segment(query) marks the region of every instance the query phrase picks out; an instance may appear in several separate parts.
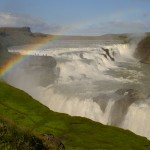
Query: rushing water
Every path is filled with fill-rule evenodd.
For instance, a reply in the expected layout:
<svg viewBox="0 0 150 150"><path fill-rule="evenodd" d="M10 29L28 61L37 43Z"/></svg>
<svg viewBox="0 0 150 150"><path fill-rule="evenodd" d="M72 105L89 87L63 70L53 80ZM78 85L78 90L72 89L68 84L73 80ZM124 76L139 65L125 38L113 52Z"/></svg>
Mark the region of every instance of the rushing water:
<svg viewBox="0 0 150 150"><path fill-rule="evenodd" d="M27 92L42 103L54 111L67 113L67 114L86 117L99 122L124 128L126 128L136 133L148 137L150 140L150 100L149 96L150 86L150 78L149 80L150 72L149 65L142 64L136 59L133 56L136 47L133 43L132 45L110 42L90 41L81 41L56 41L50 43L41 49L33 52L33 55L39 55L47 57L52 56L57 63L54 65L43 65L38 58L36 63L31 60L26 59L19 64L5 76L5 80L11 84ZM16 52L24 53L21 48L16 49L16 47L9 50L11 52ZM27 65L26 61L30 61Z"/></svg>

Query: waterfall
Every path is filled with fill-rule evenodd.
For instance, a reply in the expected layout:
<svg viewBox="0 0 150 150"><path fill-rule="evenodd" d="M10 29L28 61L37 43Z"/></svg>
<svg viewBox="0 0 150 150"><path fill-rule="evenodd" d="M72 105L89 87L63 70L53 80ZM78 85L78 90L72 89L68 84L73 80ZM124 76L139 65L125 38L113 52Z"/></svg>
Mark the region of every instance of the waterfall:
<svg viewBox="0 0 150 150"><path fill-rule="evenodd" d="M77 47L52 47L45 49L40 49L31 54L32 56L27 57L28 59L23 61L15 67L12 71L8 72L4 78L9 83L27 92L36 99L54 111L66 113L75 116L80 116L89 118L102 123L128 129L136 133L148 137L150 140L150 128L149 130L150 120L148 116L150 108L148 95L141 97L142 93L136 91L143 87L143 80L148 80L148 78L141 69L141 65L133 56L134 51L133 47L128 44L106 44L98 43L90 45L80 42ZM25 54L25 52L20 49L11 49L8 51L12 53L15 52Z"/></svg>

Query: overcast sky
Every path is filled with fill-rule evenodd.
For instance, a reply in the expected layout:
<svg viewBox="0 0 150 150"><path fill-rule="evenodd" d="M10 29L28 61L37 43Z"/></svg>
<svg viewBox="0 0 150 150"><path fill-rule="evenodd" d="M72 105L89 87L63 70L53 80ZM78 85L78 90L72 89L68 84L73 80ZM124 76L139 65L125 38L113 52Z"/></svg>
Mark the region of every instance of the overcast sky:
<svg viewBox="0 0 150 150"><path fill-rule="evenodd" d="M0 27L9 26L19 26L17 27L26 26L30 26L33 32L39 32L61 34L91 35L98 35L110 33L125 33L134 32L132 33L139 32L150 32L150 0L0 0Z"/></svg>

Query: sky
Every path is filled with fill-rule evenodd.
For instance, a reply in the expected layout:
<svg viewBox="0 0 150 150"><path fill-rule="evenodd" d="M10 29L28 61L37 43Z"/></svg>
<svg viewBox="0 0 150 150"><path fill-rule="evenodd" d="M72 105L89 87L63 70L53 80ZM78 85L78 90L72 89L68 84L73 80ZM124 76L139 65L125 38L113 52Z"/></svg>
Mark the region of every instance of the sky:
<svg viewBox="0 0 150 150"><path fill-rule="evenodd" d="M31 32L40 32L52 34L77 35L98 35L114 33L116 34L121 33L133 33L150 32L150 0L0 0L0 27L20 27L27 26L31 27Z"/></svg>

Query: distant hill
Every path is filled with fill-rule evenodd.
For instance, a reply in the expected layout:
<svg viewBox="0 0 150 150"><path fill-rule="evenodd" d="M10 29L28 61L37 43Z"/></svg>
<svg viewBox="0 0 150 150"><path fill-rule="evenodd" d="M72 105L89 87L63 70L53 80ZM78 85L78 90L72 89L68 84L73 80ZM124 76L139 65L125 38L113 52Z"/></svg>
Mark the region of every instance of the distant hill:
<svg viewBox="0 0 150 150"><path fill-rule="evenodd" d="M60 35L59 34L58 39L62 40L60 39L65 40L93 40L108 41L116 41L124 43L128 42L128 38L127 34L105 34L107 35L95 36L70 36L64 35Z"/></svg>

